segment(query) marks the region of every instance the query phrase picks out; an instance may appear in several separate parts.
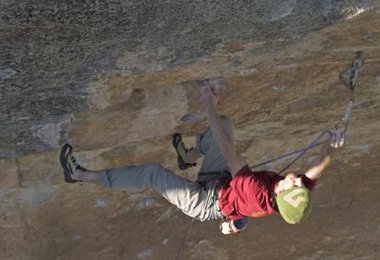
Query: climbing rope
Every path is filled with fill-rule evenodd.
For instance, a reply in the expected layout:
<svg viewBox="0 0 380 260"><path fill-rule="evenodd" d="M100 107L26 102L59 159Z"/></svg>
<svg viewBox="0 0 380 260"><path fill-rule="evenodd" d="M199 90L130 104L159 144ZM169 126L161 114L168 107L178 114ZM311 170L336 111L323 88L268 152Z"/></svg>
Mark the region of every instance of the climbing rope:
<svg viewBox="0 0 380 260"><path fill-rule="evenodd" d="M328 142L329 142L333 134L334 133L328 130L327 130L323 132L315 139L315 140L311 142L311 144L306 147L300 149L280 156L273 159L268 160L256 165L252 166L251 165L251 169L257 168L265 165L285 158L291 156L298 154L298 156L294 159L285 167L280 171L279 170L279 174L286 170L296 161L304 154L309 150ZM324 135L329 135L329 138L323 141L320 141Z"/></svg>
<svg viewBox="0 0 380 260"><path fill-rule="evenodd" d="M298 154L289 164L279 171L279 174L283 173L286 170L296 162L303 155L308 151L312 149L328 142L335 136L339 135L343 138L343 142L345 142L345 137L348 126L350 114L351 114L353 103L355 99L355 93L356 83L357 77L364 64L364 60L362 58L362 52L357 52L355 58L352 63L350 67L346 69L339 74L340 81L350 90L351 95L343 117L340 124L341 128L338 123L335 126L335 130L333 131L327 130L323 131L320 135L307 146L301 149L285 154L273 159L268 160L253 166L251 166L251 169L257 168L282 159L291 156ZM321 141L323 136L328 136L328 139Z"/></svg>

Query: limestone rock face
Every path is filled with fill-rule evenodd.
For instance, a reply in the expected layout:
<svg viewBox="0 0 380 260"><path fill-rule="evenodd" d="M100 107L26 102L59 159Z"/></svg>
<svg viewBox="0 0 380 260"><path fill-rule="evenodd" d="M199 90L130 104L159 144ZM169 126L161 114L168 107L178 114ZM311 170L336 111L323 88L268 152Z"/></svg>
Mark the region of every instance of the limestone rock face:
<svg viewBox="0 0 380 260"><path fill-rule="evenodd" d="M19 1L6 0L0 2L0 235L0 259L378 259L380 255L380 214L378 208L379 190L380 126L380 3L375 0L328 0L189 1L119 0L89 1ZM199 166L182 172L176 167L176 156L171 146L171 134L181 131L188 146L195 144L192 136L204 130L207 126L195 80L210 78L221 90L220 113L228 116L234 121L237 150L253 165L308 145L321 131L333 128L343 115L350 94L338 79L339 72L349 66L357 51L362 51L366 63L359 75L357 89L345 147L335 152L331 166L326 171L313 193L314 209L309 219L300 226L288 226L277 216L251 220L248 229L238 236L224 237L219 233L218 223L193 221L150 190L132 193L102 189L93 185L70 185L64 183L58 159L60 145L71 141L82 164L87 168L100 169L147 162L160 164L191 180L195 179ZM303 173L315 154L311 151L290 169L295 172ZM278 172L288 161L280 161L264 167ZM191 122L181 121L186 114Z"/></svg>

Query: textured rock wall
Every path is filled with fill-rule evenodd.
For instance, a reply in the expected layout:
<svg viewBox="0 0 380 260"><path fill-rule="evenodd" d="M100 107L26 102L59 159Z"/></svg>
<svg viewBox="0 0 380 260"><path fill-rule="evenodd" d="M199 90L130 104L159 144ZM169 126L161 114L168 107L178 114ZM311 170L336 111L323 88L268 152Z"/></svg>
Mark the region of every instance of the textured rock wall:
<svg viewBox="0 0 380 260"><path fill-rule="evenodd" d="M0 259L321 259L377 259L380 254L380 217L377 205L379 190L378 172L380 148L379 123L380 67L380 10L378 1L158 1L45 1L1 1L0 6L0 78L1 82L0 139ZM216 78L223 92L219 110L234 120L237 148L252 165L308 144L319 132L332 127L343 114L349 94L337 77L359 50L363 51L366 64L359 77L357 95L349 128L348 142L345 148L336 152L333 163L316 187L314 212L306 223L296 227L286 225L278 216L252 220L248 229L239 236L224 237L219 234L216 222L201 223L193 222L157 195L148 191L137 193L104 190L91 185L64 185L58 159L59 146L66 141L72 142L82 163L87 167L97 169L147 162L157 162L191 179L195 179L197 168L180 173L170 143L170 135L177 131L183 133L188 144L195 143L191 136L206 127L195 79ZM313 152L299 161L292 170L302 172L311 159ZM181 122L180 117L192 112L200 119L191 125ZM275 170L281 169L285 161L268 166Z"/></svg>
<svg viewBox="0 0 380 260"><path fill-rule="evenodd" d="M71 114L88 110L88 97L92 92L91 82L119 74L125 77L136 76L140 73L157 73L186 64L191 64L200 58L209 56L215 51L218 45L235 39L250 42L256 46L251 51L260 55L280 50L303 37L306 33L320 28L354 12L359 8L369 9L370 5L369 1L256 1L252 2L242 1L140 1L86 1L82 2L64 1L12 1L8 0L1 3L1 57L2 103L1 128L2 157L10 157L30 152L56 149L72 118ZM238 55L231 55L231 66L239 66L240 61ZM235 52L239 52L239 47L235 47Z"/></svg>

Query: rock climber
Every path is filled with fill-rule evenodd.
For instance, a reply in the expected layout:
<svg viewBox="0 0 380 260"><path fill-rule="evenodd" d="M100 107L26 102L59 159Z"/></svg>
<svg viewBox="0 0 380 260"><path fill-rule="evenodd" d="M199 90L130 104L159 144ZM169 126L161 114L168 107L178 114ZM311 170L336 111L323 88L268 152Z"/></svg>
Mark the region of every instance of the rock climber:
<svg viewBox="0 0 380 260"><path fill-rule="evenodd" d="M261 217L277 213L289 224L297 224L303 222L311 211L311 198L310 193L319 177L330 161L330 153L333 147L340 147L344 144L343 136L335 135L327 144L323 146L313 165L302 174L288 173L285 177L270 171L253 171L245 160L236 150L234 145L233 128L232 122L227 117L218 115L217 106L219 99L219 92L212 87L210 81L204 81L200 86L200 98L205 110L210 127L204 132L196 137L196 146L191 149L187 149L179 134L173 135L173 144L178 156L178 164L181 169L185 169L193 164L200 156L204 156L196 182L191 181L178 175L158 164L144 164L136 166L126 166L118 168L95 171L86 169L80 165L74 155L72 146L65 144L61 149L60 161L64 171L64 180L69 183L82 182L94 183L106 188L130 191L137 191L146 188L151 188L180 209L185 214L200 221L211 220L221 220L220 230L224 234L232 234L241 232L247 225L249 217Z"/></svg>

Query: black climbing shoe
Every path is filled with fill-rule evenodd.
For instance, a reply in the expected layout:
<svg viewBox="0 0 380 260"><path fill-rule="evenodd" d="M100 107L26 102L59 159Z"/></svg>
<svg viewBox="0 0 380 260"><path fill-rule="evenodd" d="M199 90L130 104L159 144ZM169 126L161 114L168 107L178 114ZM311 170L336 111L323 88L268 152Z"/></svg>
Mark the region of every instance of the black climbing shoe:
<svg viewBox="0 0 380 260"><path fill-rule="evenodd" d="M72 153L73 149L71 145L67 144L66 144L62 147L60 155L60 162L62 167L64 171L64 181L68 183L82 182L80 181L74 180L72 177L73 173L78 169L85 171L86 169L79 165L78 161Z"/></svg>
<svg viewBox="0 0 380 260"><path fill-rule="evenodd" d="M188 168L196 166L196 163L191 163L185 162L184 158L186 157L186 153L189 151L186 147L184 143L180 134L177 133L173 135L172 144L175 149L177 153L177 157L178 165L179 169L184 170L188 169Z"/></svg>

